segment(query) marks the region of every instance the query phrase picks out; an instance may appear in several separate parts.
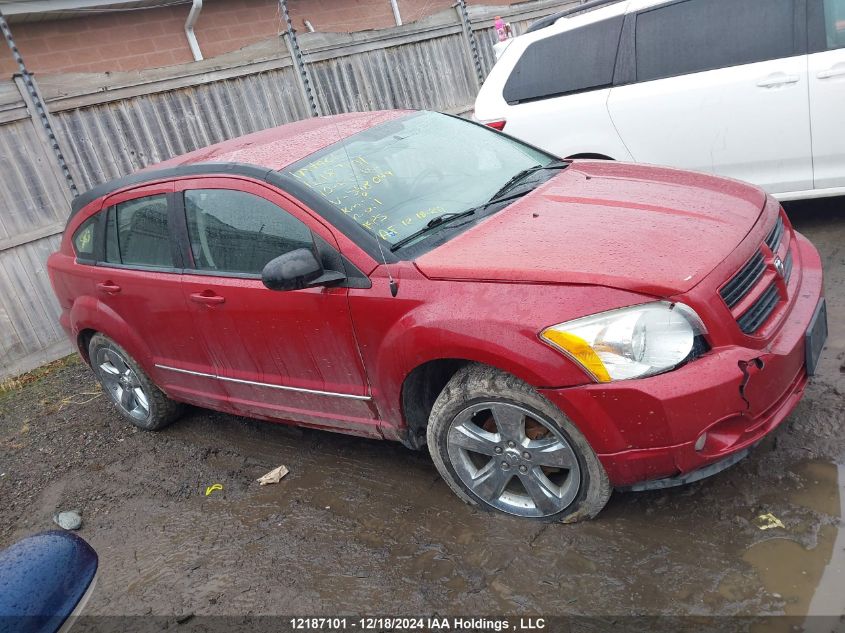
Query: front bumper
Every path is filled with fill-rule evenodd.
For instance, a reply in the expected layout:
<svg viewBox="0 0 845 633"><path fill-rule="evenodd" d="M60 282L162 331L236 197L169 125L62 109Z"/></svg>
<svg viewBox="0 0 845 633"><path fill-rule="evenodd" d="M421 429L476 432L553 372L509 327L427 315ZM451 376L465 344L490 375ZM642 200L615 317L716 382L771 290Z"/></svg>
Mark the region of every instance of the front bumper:
<svg viewBox="0 0 845 633"><path fill-rule="evenodd" d="M805 333L822 295L822 267L817 251L807 240L796 234L796 247L800 249L801 279L795 301L780 325L780 329L761 350L736 345L717 347L703 357L673 372L644 379L540 391L557 406L580 428L596 451L612 483L618 487L630 486L643 481L680 477L721 461L752 446L777 427L794 409L802 397L808 378L805 366ZM706 441L696 449L696 443L706 431Z"/></svg>

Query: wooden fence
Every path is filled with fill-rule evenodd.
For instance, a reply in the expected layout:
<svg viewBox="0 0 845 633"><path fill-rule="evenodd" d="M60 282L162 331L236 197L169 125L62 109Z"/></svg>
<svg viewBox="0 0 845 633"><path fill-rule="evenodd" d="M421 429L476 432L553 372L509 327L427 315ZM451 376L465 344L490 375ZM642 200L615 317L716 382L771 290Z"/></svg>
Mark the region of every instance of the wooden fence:
<svg viewBox="0 0 845 633"><path fill-rule="evenodd" d="M52 123L78 188L83 190L173 156L233 137L311 116L303 86L289 52L289 42L281 36L214 59L176 66L135 72L38 76L37 84L51 114ZM533 0L508 7L470 7L469 13L477 56L457 11L448 10L405 26L349 34L305 33L298 37L319 112L324 115L353 111L395 108L421 108L459 113L469 111L479 87L476 59L485 77L493 65L494 17L501 14L521 34L531 22L579 0ZM21 373L72 351L57 321L59 308L51 290L45 260L58 247L69 207L70 193L20 78L0 84L0 378Z"/></svg>

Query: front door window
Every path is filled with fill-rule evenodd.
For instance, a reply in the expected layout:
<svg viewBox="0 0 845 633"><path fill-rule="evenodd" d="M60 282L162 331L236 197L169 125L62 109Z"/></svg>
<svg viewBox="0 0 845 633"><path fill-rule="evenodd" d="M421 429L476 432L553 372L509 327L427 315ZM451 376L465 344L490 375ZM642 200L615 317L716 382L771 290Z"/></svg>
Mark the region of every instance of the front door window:
<svg viewBox="0 0 845 633"><path fill-rule="evenodd" d="M282 254L301 248L313 248L310 230L301 222L268 200L245 192L219 189L193 190L185 192L185 204L188 232L195 268L204 271L216 271L228 273L260 274L267 263Z"/></svg>

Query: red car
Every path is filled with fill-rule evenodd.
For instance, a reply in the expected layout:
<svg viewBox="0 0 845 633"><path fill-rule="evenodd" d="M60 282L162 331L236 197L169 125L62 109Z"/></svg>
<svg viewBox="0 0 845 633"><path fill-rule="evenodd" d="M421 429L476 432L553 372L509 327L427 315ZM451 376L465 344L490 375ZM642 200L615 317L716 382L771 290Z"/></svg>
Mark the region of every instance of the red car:
<svg viewBox="0 0 845 633"><path fill-rule="evenodd" d="M302 121L208 147L101 186L75 199L61 249L48 260L51 279L62 308L61 323L124 416L142 429L157 430L178 417L183 403L269 420L398 441L415 450L427 444L441 475L462 500L515 515L573 521L598 514L614 488L642 489L690 482L728 467L782 422L801 398L827 335L820 258L810 242L793 230L778 202L753 186L696 173L599 161L563 161L489 128L439 113L396 111L346 115Z"/></svg>

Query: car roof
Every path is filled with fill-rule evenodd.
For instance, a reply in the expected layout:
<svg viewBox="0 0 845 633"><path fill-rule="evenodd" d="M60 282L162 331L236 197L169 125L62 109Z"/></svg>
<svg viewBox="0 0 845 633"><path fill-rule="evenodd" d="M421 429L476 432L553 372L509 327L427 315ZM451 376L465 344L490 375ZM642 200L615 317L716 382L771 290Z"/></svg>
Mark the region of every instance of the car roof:
<svg viewBox="0 0 845 633"><path fill-rule="evenodd" d="M586 19L577 22L578 27L596 22L605 18L607 12L599 12L608 5L616 6L621 5L622 9L621 13L635 12L671 3L679 0L587 0L581 4L568 7L563 10L541 18L530 25L525 34L538 32L553 26L567 23L567 19L582 17ZM620 13L614 11L614 15Z"/></svg>
<svg viewBox="0 0 845 633"><path fill-rule="evenodd" d="M333 144L357 133L408 114L409 110L389 110L383 111L352 113L306 119L235 138L181 155L144 169L143 172L204 163L236 163L250 165L271 170L281 170Z"/></svg>
<svg viewBox="0 0 845 633"><path fill-rule="evenodd" d="M532 33L549 27L554 25L560 20L588 12L600 7L611 4L617 4L620 2L627 2L627 0L588 0L585 2L582 0L580 4L568 7L558 12L550 14L532 23L525 33Z"/></svg>
<svg viewBox="0 0 845 633"><path fill-rule="evenodd" d="M385 110L310 118L238 137L184 154L150 166L126 176L95 186L73 199L68 222L89 204L120 189L162 179L193 175L238 174L266 180L268 174L281 170L337 142L370 128L408 115L412 110Z"/></svg>

